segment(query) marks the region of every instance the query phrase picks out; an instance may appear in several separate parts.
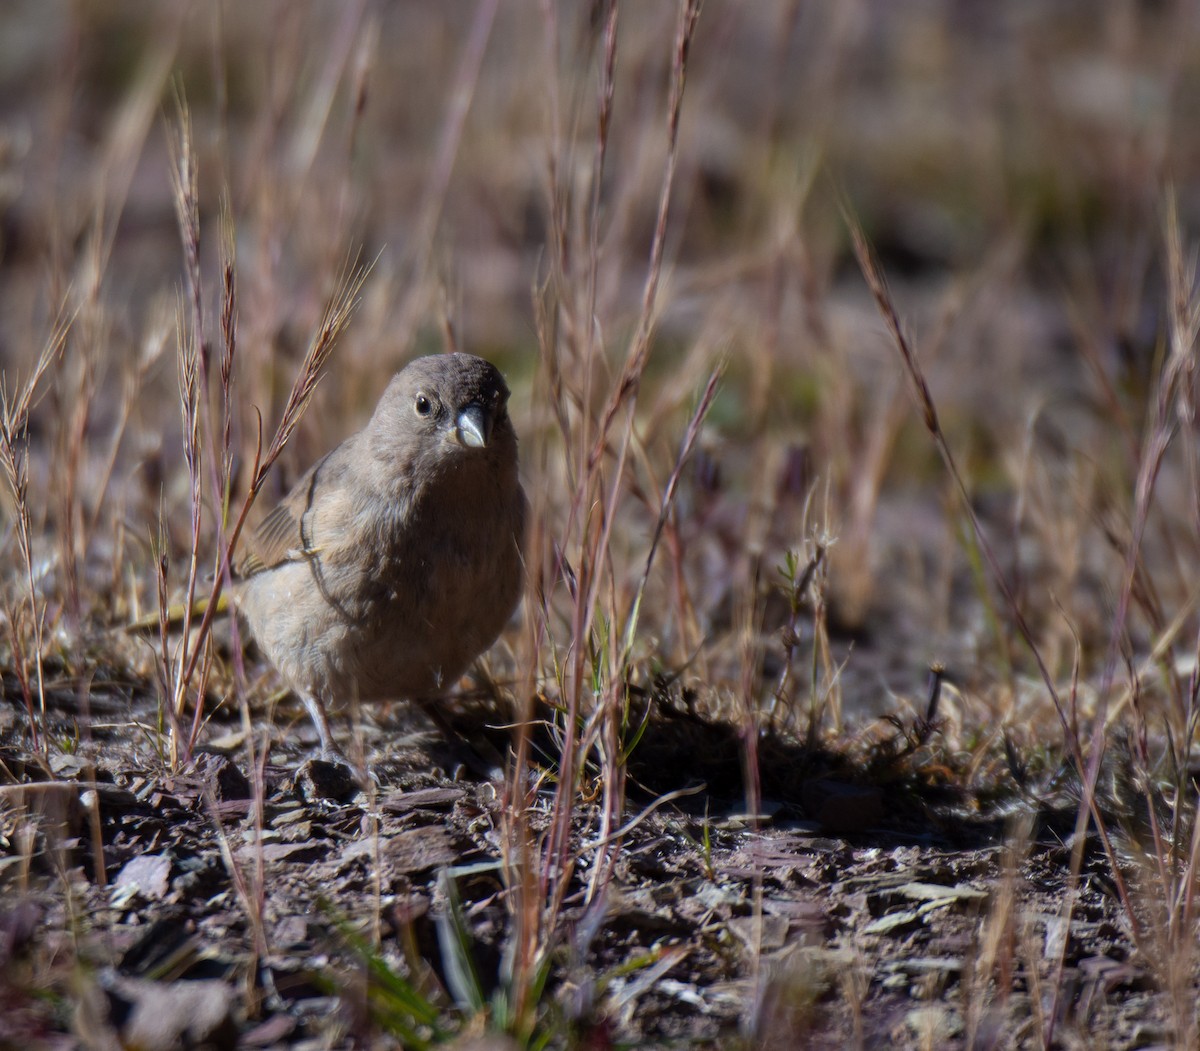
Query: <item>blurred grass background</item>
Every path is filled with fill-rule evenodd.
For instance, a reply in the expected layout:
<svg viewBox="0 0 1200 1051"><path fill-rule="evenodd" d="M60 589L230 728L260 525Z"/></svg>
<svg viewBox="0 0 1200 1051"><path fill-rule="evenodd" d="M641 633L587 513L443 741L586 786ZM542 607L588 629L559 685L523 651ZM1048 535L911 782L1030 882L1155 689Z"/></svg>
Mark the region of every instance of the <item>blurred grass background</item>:
<svg viewBox="0 0 1200 1051"><path fill-rule="evenodd" d="M763 552L766 566L797 541L798 517L774 512L776 501L814 485L838 542L831 552L832 620L869 655L855 663L877 684L868 642L885 630L884 670L907 688L923 682L925 661L948 651L967 666L991 647L958 517L946 510L945 483L848 248L842 206L862 221L917 337L946 426L1035 610L1061 602L1087 645L1106 642L1103 603L1115 560L1095 540L1106 506L1121 502L1164 324L1163 189L1174 186L1184 229L1197 227L1200 132L1188 109L1200 90L1200 16L1187 2L837 3L707 1L690 59L657 328L639 419L644 446L671 454L711 362L724 355L728 369L679 513L709 634L726 622L737 547ZM207 318L215 324L222 199L236 229L243 398L272 424L331 284L352 255L375 261L363 305L273 486L281 493L304 465L363 420L386 377L413 354L441 349L447 324L461 347L495 359L510 375L527 448L550 423L532 388L537 359L535 291L551 267L556 214L582 214L594 143L598 7L528 3L215 3L10 0L0 14L0 358L6 371L29 368L62 306L77 316L62 370L33 423L48 448L68 441L60 422L84 399L78 507L92 508L124 394L141 368L134 408L115 458L113 523L141 541L160 500L181 502L175 368L168 352L183 275L165 135L179 94L190 108L199 160ZM609 358L617 361L639 309L665 148L663 119L676 5L656 0L622 7L611 133L602 186L595 319ZM48 531L64 513L53 480L34 471ZM1072 645L1062 625L1047 627L1064 665ZM253 448L253 413L245 411L238 446ZM100 527L77 553L111 550Z"/></svg>

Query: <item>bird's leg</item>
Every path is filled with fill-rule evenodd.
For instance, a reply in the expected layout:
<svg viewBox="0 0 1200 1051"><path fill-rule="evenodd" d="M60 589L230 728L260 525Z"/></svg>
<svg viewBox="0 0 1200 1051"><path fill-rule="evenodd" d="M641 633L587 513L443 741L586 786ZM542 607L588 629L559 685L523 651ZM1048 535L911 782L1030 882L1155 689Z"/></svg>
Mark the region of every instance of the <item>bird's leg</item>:
<svg viewBox="0 0 1200 1051"><path fill-rule="evenodd" d="M324 702L319 696L302 692L300 696L317 730L321 744L319 757L310 757L300 764L295 774L295 787L298 794L307 801L319 798L347 801L359 791L367 789L369 780L377 780L369 768L352 763L334 740Z"/></svg>
<svg viewBox="0 0 1200 1051"><path fill-rule="evenodd" d="M323 759L349 765L344 754L335 742L324 703L318 696L306 692L301 694L301 698L313 722L318 734L321 746L321 754Z"/></svg>

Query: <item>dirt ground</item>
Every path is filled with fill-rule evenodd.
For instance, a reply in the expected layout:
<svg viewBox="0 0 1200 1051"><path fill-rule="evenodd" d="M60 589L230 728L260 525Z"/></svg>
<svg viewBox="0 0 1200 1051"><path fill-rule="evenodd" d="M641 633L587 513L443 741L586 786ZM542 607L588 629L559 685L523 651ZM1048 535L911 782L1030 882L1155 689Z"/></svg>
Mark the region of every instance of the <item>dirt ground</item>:
<svg viewBox="0 0 1200 1051"><path fill-rule="evenodd" d="M1077 806L1068 784L1056 802L1026 800L1010 789L986 799L951 787L959 774L939 765L937 733L902 757L901 734L864 763L767 736L763 741L764 798L757 821L744 812L735 728L702 721L663 697L646 749L631 759L630 821L611 882L601 898L589 900L585 867L564 909L569 949L554 965L547 997L585 1047L762 1046L1035 1047L1052 1016L1059 1047L1148 1047L1167 1046L1169 1011L1152 962L1136 952L1103 855L1091 841L1069 925L1062 914ZM55 757L52 776L24 750L10 707L1 759L6 785L43 785L27 812L37 814L35 843L23 845L11 812L0 831L10 845L2 916L6 1009L0 1037L51 1047L108 1046L114 1032L144 1047L191 1046L377 1047L379 1019L366 992L368 960L338 931L367 917L380 938L379 960L446 1000L446 960L437 917L447 910L447 877L455 883L482 985L495 990L509 932L500 844L507 786L467 774L462 741L449 746L405 708L357 727L372 776L366 792L341 770L309 759L312 732L280 710L274 730L255 724L252 734L275 743L262 770L264 795L254 799L239 721L213 717L209 744L191 768L171 776L151 750L153 710L130 706L129 694L92 688L92 729L63 713L62 734L83 734L78 749ZM64 1002L37 996L28 959L54 960L57 940L91 964L73 980L88 1008L67 1020ZM267 945L256 948L247 910L259 910ZM455 712L465 728L487 717L478 705ZM194 996L154 1001L161 988L204 990ZM653 801L682 788L691 793L654 807Z"/></svg>

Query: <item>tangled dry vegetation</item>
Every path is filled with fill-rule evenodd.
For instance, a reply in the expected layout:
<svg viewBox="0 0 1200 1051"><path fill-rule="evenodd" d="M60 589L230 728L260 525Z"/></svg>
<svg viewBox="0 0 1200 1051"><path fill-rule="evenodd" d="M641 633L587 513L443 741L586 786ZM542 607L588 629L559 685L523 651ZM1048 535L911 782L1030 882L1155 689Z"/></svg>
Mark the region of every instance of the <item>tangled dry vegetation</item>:
<svg viewBox="0 0 1200 1051"><path fill-rule="evenodd" d="M196 4L11 0L0 14L0 551L0 1047L93 1047L1196 1047L1200 474L1196 419L1198 138L1187 104L1200 90L1200 23L1189 3L950 3L529 2ZM217 603L239 534L306 466L360 423L389 376L413 355L448 347L488 356L509 376L533 523L522 614L446 705L464 741L446 739L405 706L350 713L340 728L373 776L365 786L302 759L315 745L296 707ZM478 776L480 751L507 756L504 780Z"/></svg>

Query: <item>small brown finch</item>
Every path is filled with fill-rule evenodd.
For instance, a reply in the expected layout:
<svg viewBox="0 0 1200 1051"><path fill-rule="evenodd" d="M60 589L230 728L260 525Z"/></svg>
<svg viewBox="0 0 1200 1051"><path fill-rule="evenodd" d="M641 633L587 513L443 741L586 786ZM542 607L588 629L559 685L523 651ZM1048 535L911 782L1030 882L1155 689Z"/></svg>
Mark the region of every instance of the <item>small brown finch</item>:
<svg viewBox="0 0 1200 1051"><path fill-rule="evenodd" d="M253 635L286 684L301 697L315 723L324 753L337 755L326 707L353 698L363 702L405 698L428 703L442 695L498 636L519 602L523 576L522 546L527 504L518 476L517 439L507 411L509 392L500 371L479 357L456 353L415 359L390 381L365 429L349 437L308 470L284 500L269 513L249 539L235 600Z"/></svg>

